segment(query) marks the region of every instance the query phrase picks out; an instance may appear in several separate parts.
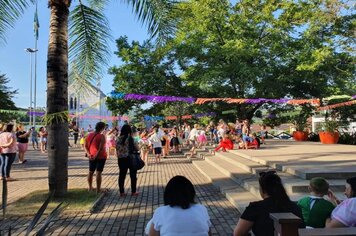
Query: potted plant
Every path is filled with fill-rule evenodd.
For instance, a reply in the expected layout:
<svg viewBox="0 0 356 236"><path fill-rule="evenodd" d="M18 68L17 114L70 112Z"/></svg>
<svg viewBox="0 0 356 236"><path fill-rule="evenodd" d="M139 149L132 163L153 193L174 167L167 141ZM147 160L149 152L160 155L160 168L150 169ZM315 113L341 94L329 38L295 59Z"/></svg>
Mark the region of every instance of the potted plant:
<svg viewBox="0 0 356 236"><path fill-rule="evenodd" d="M323 131L321 131L319 132L319 136L321 143L326 144L334 144L338 143L339 137L338 126L339 128L339 122L334 119L330 119L326 118L323 127Z"/></svg>
<svg viewBox="0 0 356 236"><path fill-rule="evenodd" d="M297 114L291 117L296 130L293 133L293 139L296 141L306 141L308 138L309 132L305 129L309 126L308 122L308 118L312 115L313 109L314 108L308 105L302 105L302 106L299 113L298 111Z"/></svg>
<svg viewBox="0 0 356 236"><path fill-rule="evenodd" d="M305 123L295 123L295 127L296 129L293 133L293 139L296 141L306 141L308 138L309 133L305 130L307 126L306 120Z"/></svg>

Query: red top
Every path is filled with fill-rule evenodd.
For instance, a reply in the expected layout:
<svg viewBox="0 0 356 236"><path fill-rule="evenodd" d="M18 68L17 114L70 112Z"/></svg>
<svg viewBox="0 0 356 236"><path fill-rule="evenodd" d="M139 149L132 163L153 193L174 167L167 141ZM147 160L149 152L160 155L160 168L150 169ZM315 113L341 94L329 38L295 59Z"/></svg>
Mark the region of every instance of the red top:
<svg viewBox="0 0 356 236"><path fill-rule="evenodd" d="M102 137L106 138L105 137L103 134L96 134L94 131L87 136L85 143L87 150L89 150L90 156L94 156L97 154L100 144ZM106 159L107 157L107 155L105 146L105 139L104 141L103 146L98 156L98 159ZM92 141L93 137L95 139ZM95 134L95 138L94 136ZM89 146L90 144L90 148Z"/></svg>
<svg viewBox="0 0 356 236"><path fill-rule="evenodd" d="M233 142L229 139L223 139L220 143L220 145L226 149L231 150L233 149Z"/></svg>

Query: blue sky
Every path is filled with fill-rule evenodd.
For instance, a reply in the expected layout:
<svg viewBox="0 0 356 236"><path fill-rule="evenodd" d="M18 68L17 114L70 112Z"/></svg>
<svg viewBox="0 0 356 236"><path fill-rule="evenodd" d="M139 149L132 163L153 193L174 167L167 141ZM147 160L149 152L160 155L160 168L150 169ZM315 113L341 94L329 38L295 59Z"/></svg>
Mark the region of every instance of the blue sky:
<svg viewBox="0 0 356 236"><path fill-rule="evenodd" d="M10 79L9 86L19 91L15 96L14 101L18 107L27 108L30 103L30 55L24 49L34 47L33 21L34 17L35 7L31 6L17 22L14 29L10 29L7 33L7 44L0 46L0 73L5 75ZM123 35L127 35L130 41L137 40L141 42L148 38L146 27L141 25L137 20L132 12L131 7L118 1L113 1L107 8L106 12L112 32L113 40L110 44L112 54L110 59L109 66L119 65L121 61L113 54L116 49L115 40ZM47 0L38 0L38 15L40 26L39 31L39 35L37 61L37 107L45 107L46 103L46 64L47 50L49 31L49 17L50 11L47 7ZM101 88L107 95L112 89L112 85L113 75L105 74L102 79L101 84ZM75 5L76 1L73 1L72 5Z"/></svg>

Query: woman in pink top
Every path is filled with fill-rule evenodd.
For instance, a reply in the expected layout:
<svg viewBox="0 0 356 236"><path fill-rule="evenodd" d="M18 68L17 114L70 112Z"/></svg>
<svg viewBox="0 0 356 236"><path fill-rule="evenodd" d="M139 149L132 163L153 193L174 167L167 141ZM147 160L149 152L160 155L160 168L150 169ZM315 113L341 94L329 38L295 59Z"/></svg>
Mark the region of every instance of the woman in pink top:
<svg viewBox="0 0 356 236"><path fill-rule="evenodd" d="M11 181L15 180L10 177L11 166L15 159L17 150L16 137L14 133L12 132L13 130L14 125L9 123L4 130L4 132L0 134L1 159L0 170L1 168L1 179L7 178L6 179L7 181Z"/></svg>

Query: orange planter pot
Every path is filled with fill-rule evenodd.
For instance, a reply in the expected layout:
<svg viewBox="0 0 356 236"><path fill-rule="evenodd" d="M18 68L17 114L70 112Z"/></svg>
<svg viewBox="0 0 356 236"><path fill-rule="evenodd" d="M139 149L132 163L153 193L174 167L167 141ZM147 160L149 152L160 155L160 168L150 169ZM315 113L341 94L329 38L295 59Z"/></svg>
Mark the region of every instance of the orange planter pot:
<svg viewBox="0 0 356 236"><path fill-rule="evenodd" d="M308 133L303 131L294 131L293 134L293 139L296 141L306 141L308 138Z"/></svg>
<svg viewBox="0 0 356 236"><path fill-rule="evenodd" d="M326 144L337 144L339 139L339 133L337 132L319 132L319 136L321 143Z"/></svg>

